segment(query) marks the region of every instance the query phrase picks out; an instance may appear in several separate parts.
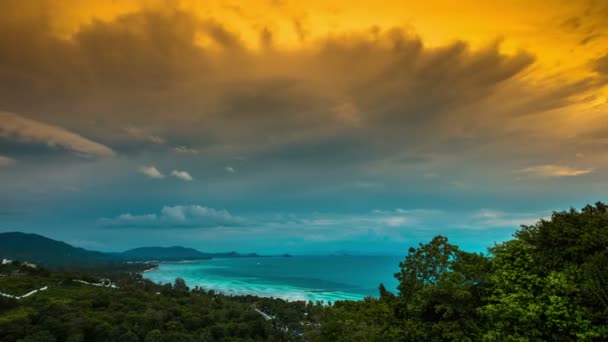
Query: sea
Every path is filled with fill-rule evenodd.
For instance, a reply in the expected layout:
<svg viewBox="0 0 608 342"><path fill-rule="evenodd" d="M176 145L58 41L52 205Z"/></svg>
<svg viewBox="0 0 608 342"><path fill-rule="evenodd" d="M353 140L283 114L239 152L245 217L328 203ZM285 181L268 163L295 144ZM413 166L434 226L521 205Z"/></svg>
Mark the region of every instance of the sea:
<svg viewBox="0 0 608 342"><path fill-rule="evenodd" d="M293 256L289 257L264 257L218 258L194 261L160 263L158 268L144 272L144 277L158 283L173 283L177 277L184 279L187 285L192 288L196 286L230 295L252 295L279 298L292 301L334 302L338 300L360 300L368 296L378 297L378 287L382 282L388 290L396 291L397 281L394 276L402 257L392 256Z"/></svg>

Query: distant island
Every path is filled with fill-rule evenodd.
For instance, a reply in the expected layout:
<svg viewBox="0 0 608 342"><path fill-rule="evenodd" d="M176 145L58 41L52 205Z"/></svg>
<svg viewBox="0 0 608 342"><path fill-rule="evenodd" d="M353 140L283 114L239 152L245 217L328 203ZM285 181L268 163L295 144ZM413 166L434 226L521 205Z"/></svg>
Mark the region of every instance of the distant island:
<svg viewBox="0 0 608 342"><path fill-rule="evenodd" d="M131 261L176 261L199 260L203 260L215 258L230 258L253 257L263 257L256 253L246 253L244 254L232 251L233 252L217 253L205 253L192 248L188 248L179 246L173 246L171 247L142 247L128 250L119 254L119 257Z"/></svg>
<svg viewBox="0 0 608 342"><path fill-rule="evenodd" d="M219 253L205 253L192 248L178 246L166 247L142 247L131 249L121 253L110 253L88 250L42 236L42 235L17 232L0 233L0 259L17 260L26 260L33 263L53 268L77 267L85 268L114 265L129 262L157 262L203 260L217 258L274 257L260 255L256 253L239 253L235 251ZM289 254L284 254L280 257L289 257Z"/></svg>

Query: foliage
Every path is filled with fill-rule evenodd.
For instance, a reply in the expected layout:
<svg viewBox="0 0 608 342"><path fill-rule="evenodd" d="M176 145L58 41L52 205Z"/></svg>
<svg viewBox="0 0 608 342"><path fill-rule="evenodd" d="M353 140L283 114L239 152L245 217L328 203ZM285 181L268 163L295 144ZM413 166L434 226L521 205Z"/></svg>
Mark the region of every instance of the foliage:
<svg viewBox="0 0 608 342"><path fill-rule="evenodd" d="M380 298L350 303L338 303L328 313L322 325L322 337L326 340L363 341L563 341L608 340L608 207L601 202L578 211L573 209L554 213L549 220L540 220L536 225L524 226L515 234L514 239L489 248L489 255L468 253L449 243L445 236L437 236L428 243L409 250L396 276L399 281L399 292L396 297L380 286Z"/></svg>

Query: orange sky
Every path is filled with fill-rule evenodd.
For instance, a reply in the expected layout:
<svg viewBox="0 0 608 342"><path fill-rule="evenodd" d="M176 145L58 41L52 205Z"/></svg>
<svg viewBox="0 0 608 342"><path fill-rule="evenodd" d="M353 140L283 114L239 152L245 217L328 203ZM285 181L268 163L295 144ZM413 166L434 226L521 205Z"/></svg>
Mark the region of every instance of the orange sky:
<svg viewBox="0 0 608 342"><path fill-rule="evenodd" d="M211 18L238 33L242 41L251 48L259 47L260 32L266 28L273 32L273 42L276 48L296 50L326 36L365 31L373 27L382 29L401 27L421 37L427 46L437 46L461 39L477 48L496 40L501 40L501 51L512 53L522 49L534 55L537 59L535 66L541 69L541 75L567 73L569 77L585 77L589 72L589 62L598 56L608 52L608 25L605 17L608 13L608 6L599 1L569 1L555 0L529 1L520 0L500 1L484 1L466 0L457 2L441 0L413 1L326 1L312 0L303 2L288 0L208 1L192 0L170 1L125 0L109 1L50 1L48 6L52 8L51 22L55 31L66 38L94 19L109 21L119 16L146 8L153 10L178 7L204 18ZM606 93L605 88L596 104L604 102ZM32 11L37 12L41 6L32 4ZM208 43L202 38L199 43L203 45Z"/></svg>
<svg viewBox="0 0 608 342"><path fill-rule="evenodd" d="M55 34L67 39L95 20L109 22L123 15L146 9L153 11L163 11L179 8L206 20L212 20L236 34L243 45L252 50L259 49L261 33L266 30L272 34L272 48L285 51L296 51L316 46L317 42L328 37L371 32L373 27L382 32L397 27L420 36L426 47L442 46L460 40L478 49L500 40L500 52L513 54L523 50L536 58L526 76L541 82L561 82L582 80L595 74L593 62L608 52L608 4L598 0L575 1L550 0L534 1L515 0L505 1L486 1L464 0L458 2L442 0L412 1L326 1L312 0L303 2L290 0L207 1L193 0L169 1L150 0L92 1L65 0L27 3L17 1L19 13L12 14L15 18L45 15ZM577 108L577 116L586 111L584 118L597 118L599 110L605 112L608 92L606 87L595 87L592 93L582 93L578 96L587 100ZM200 46L213 45L208 37L202 34L197 39ZM578 120L565 125L570 129L573 125L586 126ZM559 117L566 118L568 113Z"/></svg>
<svg viewBox="0 0 608 342"><path fill-rule="evenodd" d="M474 48L480 48L497 40L501 40L500 51L513 54L522 49L536 57L535 63L528 76L537 80L574 81L593 75L591 64L599 56L608 53L608 25L605 17L608 13L608 6L598 1L563 1L559 0L527 1L522 0L500 1L482 1L466 0L457 2L441 0L415 1L312 1L268 0L228 1L157 1L123 0L119 1L74 1L52 2L52 23L56 32L67 38L92 20L110 21L119 16L146 8L156 11L177 6L202 18L211 19L237 33L242 42L252 50L260 46L260 32L268 28L272 33L273 48L284 50L297 50L314 45L317 40L330 36L366 31L375 26L381 30L399 27L420 36L426 46L439 46L462 39ZM559 114L560 122L555 126L570 130L584 130L591 122L605 116L608 89L604 87L579 96L588 100L568 112ZM201 35L199 45L209 45L210 41ZM557 128L556 134L565 134Z"/></svg>
<svg viewBox="0 0 608 342"><path fill-rule="evenodd" d="M442 0L414 1L334 1L330 2L314 0L304 2L284 0L213 1L157 1L123 0L119 1L67 1L52 5L57 8L53 15L53 21L56 29L65 34L77 31L81 24L95 19L110 20L119 15L135 11L142 8L160 9L167 3L193 12L202 17L211 17L240 32L242 39L252 45L257 44L260 29L267 27L276 33L275 42L284 47L297 47L300 43L294 21L299 21L310 40L329 34L365 30L375 26L382 28L401 26L421 35L429 45L438 45L457 39L462 39L477 45L499 38L504 40L503 49L510 51L523 48L541 56L547 65L564 64L571 66L582 64L591 57L608 50L606 24L601 22L603 17L602 6L583 1L546 0L533 2L520 0L486 2L469 0L455 2ZM567 21L574 17L581 17L579 32L568 28ZM580 42L593 31L599 36L591 43L581 46Z"/></svg>

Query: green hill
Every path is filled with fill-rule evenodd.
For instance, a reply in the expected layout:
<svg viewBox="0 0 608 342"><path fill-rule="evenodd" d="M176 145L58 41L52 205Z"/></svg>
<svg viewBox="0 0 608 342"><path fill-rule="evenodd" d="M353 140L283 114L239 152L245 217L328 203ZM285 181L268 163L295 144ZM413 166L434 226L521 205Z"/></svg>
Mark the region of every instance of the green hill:
<svg viewBox="0 0 608 342"><path fill-rule="evenodd" d="M192 248L178 246L168 247L144 247L131 249L121 253L107 253L88 250L74 246L36 234L30 234L18 232L0 233L0 259L5 259L24 261L47 266L52 268L63 267L74 267L85 268L105 266L109 266L126 262L158 261L201 260L216 258L256 257L260 255L254 253L248 254L241 254L236 252L216 253L205 253Z"/></svg>
<svg viewBox="0 0 608 342"><path fill-rule="evenodd" d="M76 266L96 266L113 263L117 261L116 257L110 254L88 250L81 248L75 247L63 242L47 238L37 234L31 234L16 232L10 232L8 233L0 233L0 259L5 259L25 261L37 264L50 266L54 267L71 265Z"/></svg>

